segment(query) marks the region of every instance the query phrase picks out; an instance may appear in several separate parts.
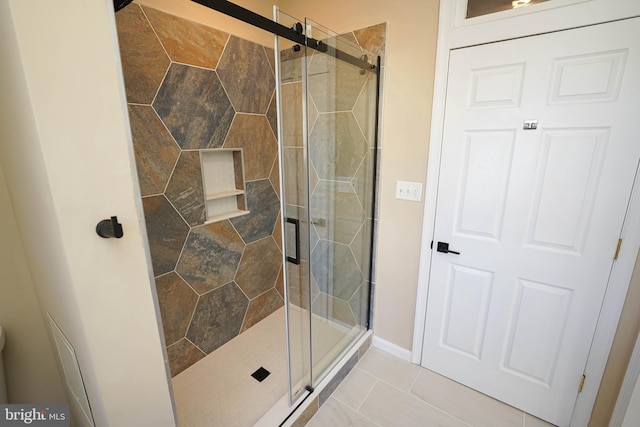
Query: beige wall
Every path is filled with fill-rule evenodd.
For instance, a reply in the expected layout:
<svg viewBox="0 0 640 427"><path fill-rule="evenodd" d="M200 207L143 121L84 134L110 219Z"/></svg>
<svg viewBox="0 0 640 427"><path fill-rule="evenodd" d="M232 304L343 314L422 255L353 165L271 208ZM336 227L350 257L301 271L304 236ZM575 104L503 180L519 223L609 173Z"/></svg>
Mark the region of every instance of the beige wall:
<svg viewBox="0 0 640 427"><path fill-rule="evenodd" d="M277 3L282 11L298 18L308 17L339 33L384 22L388 24L384 78L380 204L379 234L377 251L374 320L375 335L404 349L411 350L418 278L424 199L421 203L395 200L395 184L397 180L425 182L426 177L438 15L438 0L415 0L399 2L384 0L328 0L320 2L302 2L295 0L281 0Z"/></svg>
<svg viewBox="0 0 640 427"><path fill-rule="evenodd" d="M50 346L23 249L12 206L1 166L0 169L0 258L0 323L8 338L3 352L9 403L36 403L45 404L66 403L62 380L58 372L55 360Z"/></svg>
<svg viewBox="0 0 640 427"><path fill-rule="evenodd" d="M144 6L149 6L167 13L207 25L211 26L239 37L267 46L273 46L274 38L272 34L256 28L240 21L201 5L191 0L136 0L136 2ZM234 3L270 19L273 17L273 5L278 0L235 0Z"/></svg>

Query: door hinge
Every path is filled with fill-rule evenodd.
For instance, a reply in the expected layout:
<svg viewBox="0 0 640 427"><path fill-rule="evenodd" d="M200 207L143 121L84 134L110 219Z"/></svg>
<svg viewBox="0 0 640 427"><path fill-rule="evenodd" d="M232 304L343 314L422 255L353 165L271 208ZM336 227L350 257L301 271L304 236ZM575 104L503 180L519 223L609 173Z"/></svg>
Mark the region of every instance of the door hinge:
<svg viewBox="0 0 640 427"><path fill-rule="evenodd" d="M615 253L614 258L614 260L617 260L619 255L622 243L622 239L619 239L618 242Z"/></svg>
<svg viewBox="0 0 640 427"><path fill-rule="evenodd" d="M583 389L586 377L587 376L583 374L579 385L578 392L579 393L581 393Z"/></svg>

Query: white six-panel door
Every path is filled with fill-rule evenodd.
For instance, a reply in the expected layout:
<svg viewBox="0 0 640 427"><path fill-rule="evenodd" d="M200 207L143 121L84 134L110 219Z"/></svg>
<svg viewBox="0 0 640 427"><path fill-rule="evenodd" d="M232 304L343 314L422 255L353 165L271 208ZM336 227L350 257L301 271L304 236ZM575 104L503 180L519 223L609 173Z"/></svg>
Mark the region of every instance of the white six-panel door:
<svg viewBox="0 0 640 427"><path fill-rule="evenodd" d="M640 155L640 18L451 51L431 270L429 286L422 365L462 383L560 426L569 424L603 300ZM449 249L461 254L436 252L437 242L449 242ZM525 121L537 121L537 129L523 130Z"/></svg>

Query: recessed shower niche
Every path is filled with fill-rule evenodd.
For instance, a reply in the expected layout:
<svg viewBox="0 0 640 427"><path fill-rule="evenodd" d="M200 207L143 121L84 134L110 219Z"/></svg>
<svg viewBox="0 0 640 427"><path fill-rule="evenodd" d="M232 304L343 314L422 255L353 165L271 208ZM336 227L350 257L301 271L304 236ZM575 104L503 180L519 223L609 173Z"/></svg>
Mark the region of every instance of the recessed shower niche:
<svg viewBox="0 0 640 427"><path fill-rule="evenodd" d="M243 153L241 149L212 149L200 151L200 156L206 211L206 223L211 223L248 214L245 195L245 184L243 162Z"/></svg>

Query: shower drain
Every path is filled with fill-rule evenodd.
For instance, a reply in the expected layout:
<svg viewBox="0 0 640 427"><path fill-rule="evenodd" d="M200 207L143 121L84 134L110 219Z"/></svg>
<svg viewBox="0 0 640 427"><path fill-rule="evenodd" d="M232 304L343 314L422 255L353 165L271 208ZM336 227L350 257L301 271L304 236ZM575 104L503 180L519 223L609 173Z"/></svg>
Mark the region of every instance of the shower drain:
<svg viewBox="0 0 640 427"><path fill-rule="evenodd" d="M259 382L261 382L265 379L270 375L270 372L263 367L258 368L255 372L250 375Z"/></svg>

